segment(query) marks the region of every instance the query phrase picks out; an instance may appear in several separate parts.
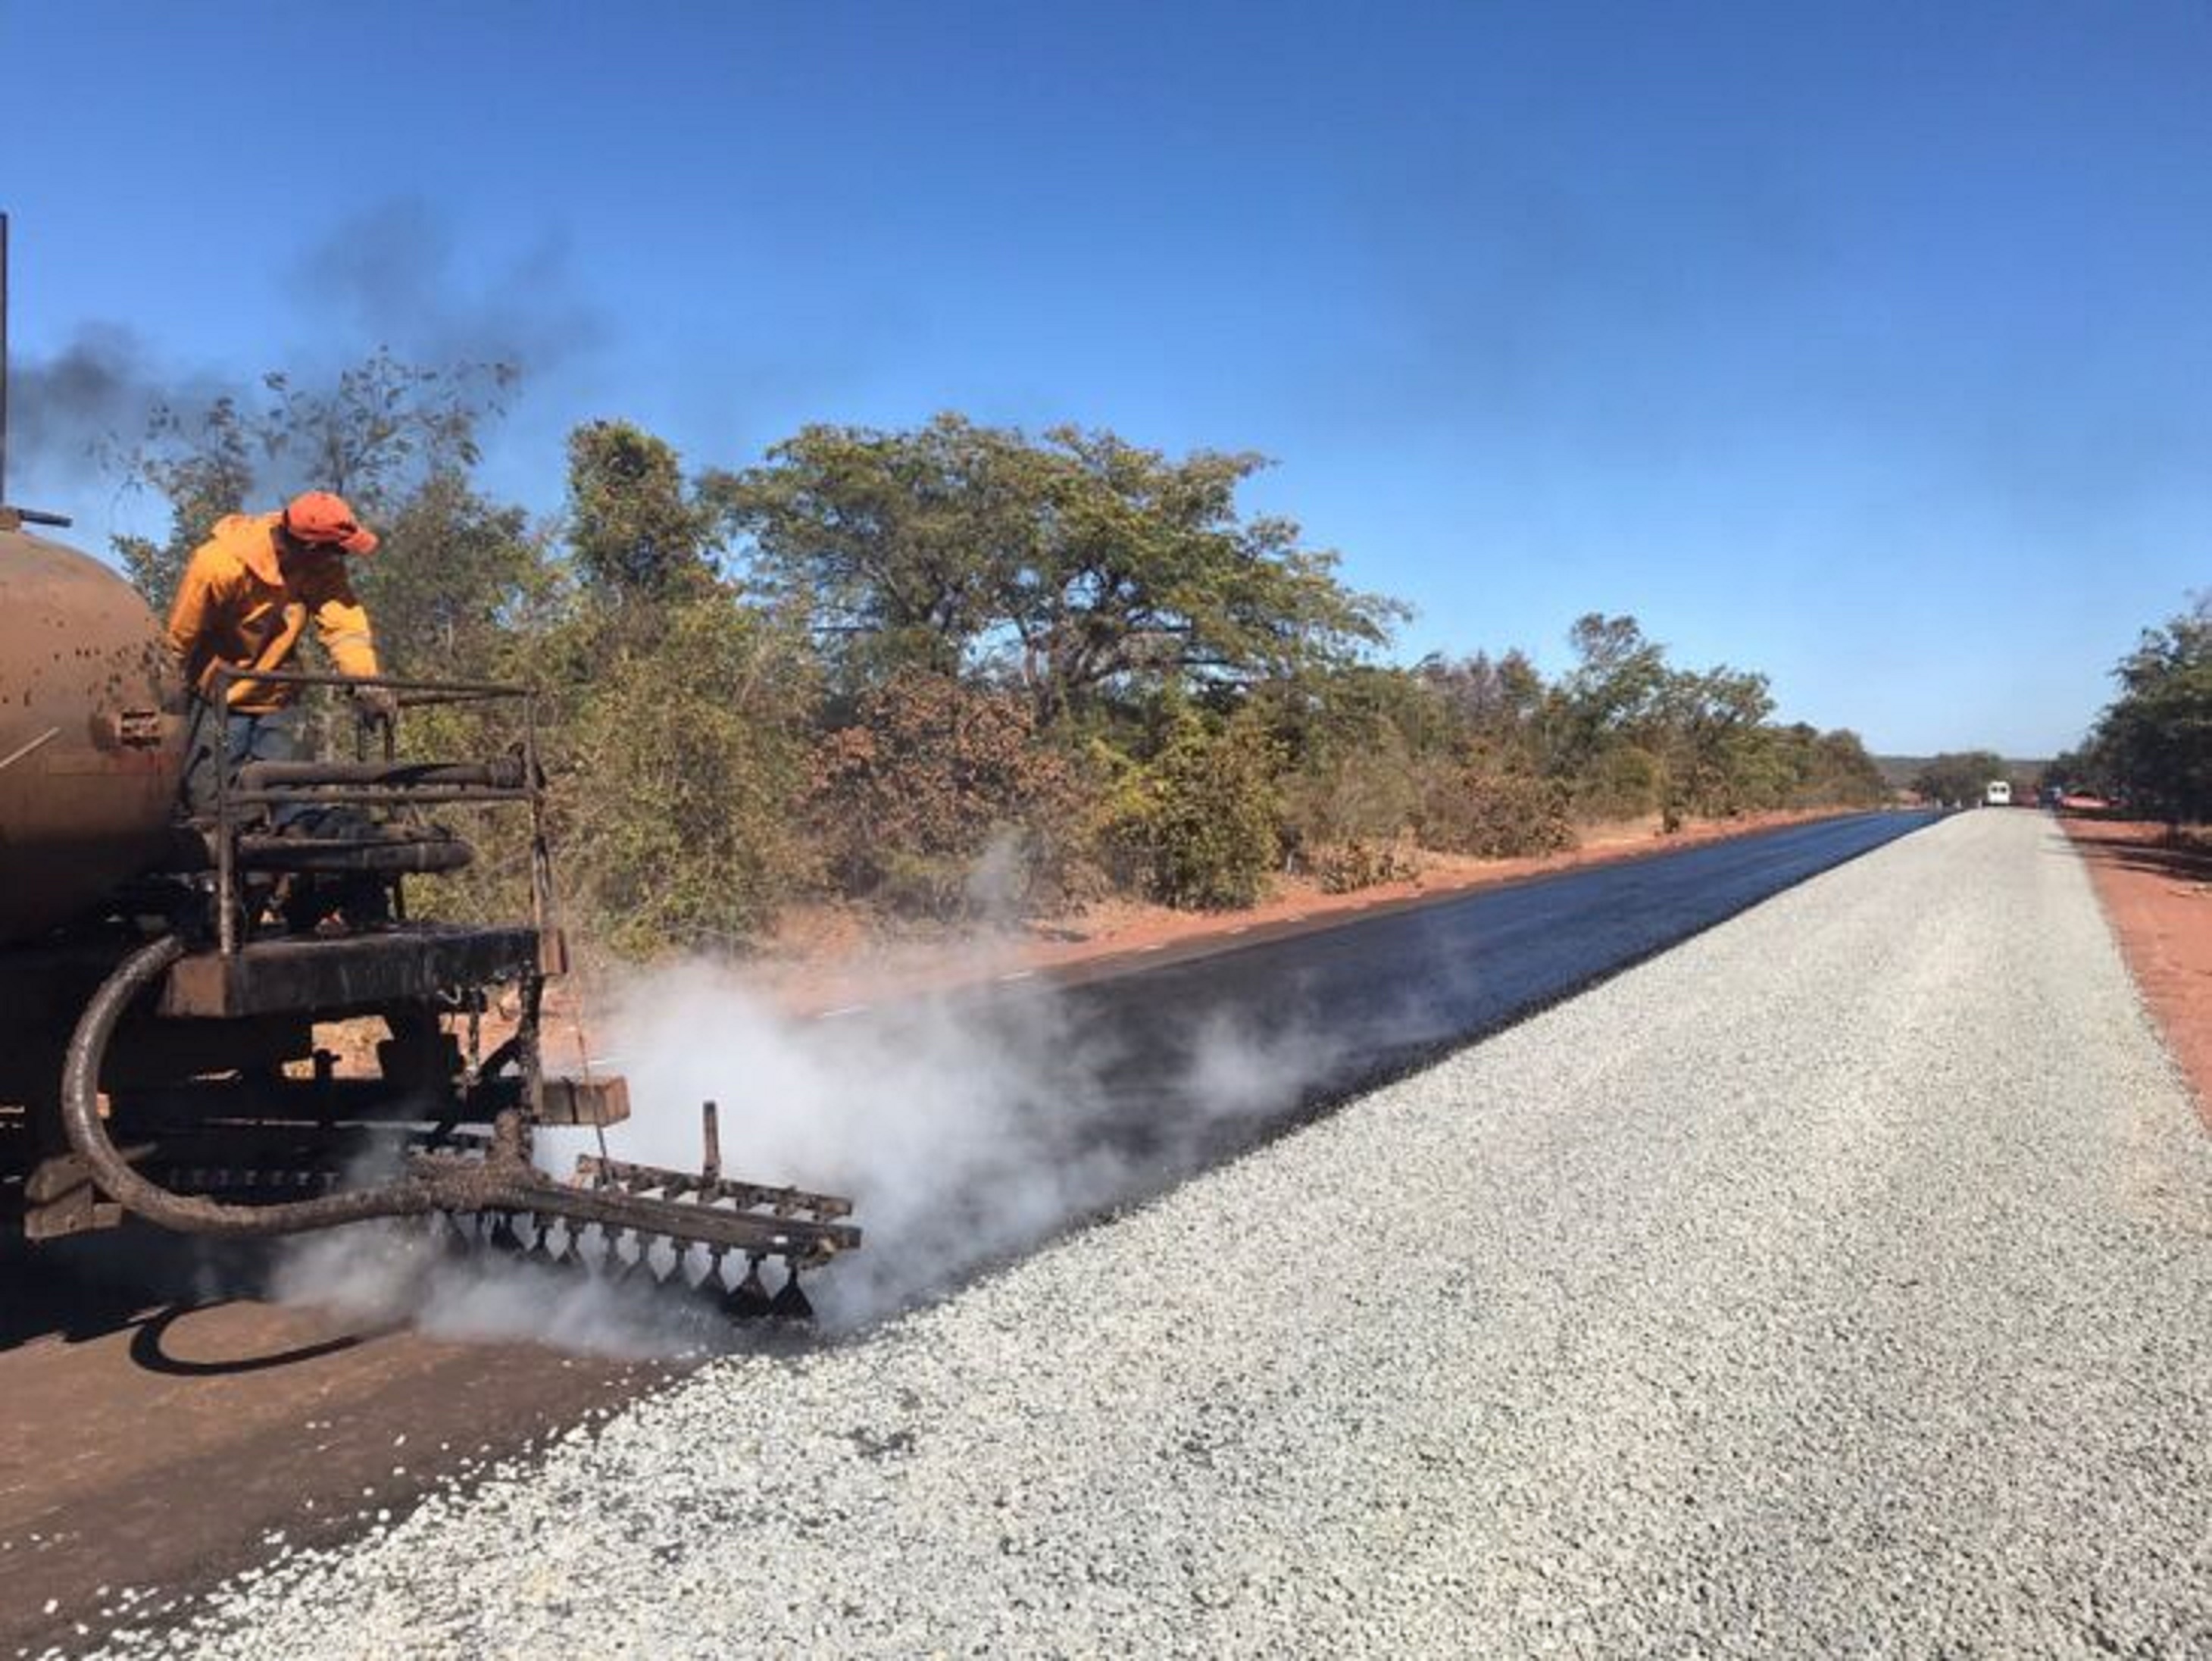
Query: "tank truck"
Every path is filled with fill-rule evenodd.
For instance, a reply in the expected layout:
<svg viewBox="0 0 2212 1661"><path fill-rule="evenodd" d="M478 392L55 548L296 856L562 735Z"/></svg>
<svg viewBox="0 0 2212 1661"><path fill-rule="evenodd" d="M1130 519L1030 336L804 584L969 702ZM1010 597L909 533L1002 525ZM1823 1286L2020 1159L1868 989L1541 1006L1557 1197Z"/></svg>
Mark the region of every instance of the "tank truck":
<svg viewBox="0 0 2212 1661"><path fill-rule="evenodd" d="M704 1110L702 1169L678 1173L587 1153L565 1177L539 1168L536 1133L549 1126L603 1130L629 1116L623 1080L550 1076L540 1043L545 987L568 965L555 908L534 699L526 688L383 677L403 709L471 704L506 740L495 753L437 762L398 758L386 727L380 752L361 733L347 757L219 767L213 810L191 812L179 798L188 714L185 690L155 619L133 587L103 563L41 533L66 521L7 503L0 448L0 1224L43 1243L139 1218L168 1230L231 1238L276 1236L377 1218L419 1218L456 1250L520 1251L596 1273L678 1281L735 1317L808 1314L799 1276L860 1243L846 1199L725 1177L712 1104ZM490 923L410 919L408 879L461 869L475 857L447 809L516 814L527 824L528 915ZM280 901L294 885L315 881L380 889L373 923L349 924L352 906L302 929ZM378 1031L374 1063L348 1064L318 1038L343 1021ZM338 678L295 672L305 697ZM771 1294L762 1272L773 1260L781 1283Z"/></svg>

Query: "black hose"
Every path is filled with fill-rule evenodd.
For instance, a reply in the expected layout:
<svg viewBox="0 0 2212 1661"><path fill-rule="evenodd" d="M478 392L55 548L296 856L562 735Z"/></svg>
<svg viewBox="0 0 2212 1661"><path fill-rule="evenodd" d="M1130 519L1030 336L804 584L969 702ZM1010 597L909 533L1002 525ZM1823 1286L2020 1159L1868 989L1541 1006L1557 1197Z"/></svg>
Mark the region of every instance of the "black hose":
<svg viewBox="0 0 2212 1661"><path fill-rule="evenodd" d="M183 941L166 935L135 951L102 983L78 1019L67 1051L61 1098L62 1122L70 1147L108 1197L160 1226L184 1232L234 1237L273 1234L321 1228L376 1217L420 1214L439 1208L440 1196L429 1185L410 1177L377 1188L291 1202L246 1207L177 1194L139 1175L109 1139L99 1110L99 1080L114 1027L132 1002L185 952Z"/></svg>
<svg viewBox="0 0 2212 1661"><path fill-rule="evenodd" d="M133 1171L109 1138L99 1110L99 1080L109 1041L125 1013L185 951L181 940L167 935L134 951L105 980L82 1012L69 1045L63 1078L61 1118L70 1147L108 1197L155 1224L178 1232L237 1238L295 1232L383 1217L454 1212L529 1212L722 1248L813 1262L860 1244L860 1231L842 1224L676 1201L601 1187L580 1187L552 1181L529 1164L524 1119L512 1108L497 1116L491 1147L483 1159L418 1155L409 1175L380 1187L293 1202L244 1206L174 1193ZM674 1173L651 1173L664 1190L678 1184Z"/></svg>

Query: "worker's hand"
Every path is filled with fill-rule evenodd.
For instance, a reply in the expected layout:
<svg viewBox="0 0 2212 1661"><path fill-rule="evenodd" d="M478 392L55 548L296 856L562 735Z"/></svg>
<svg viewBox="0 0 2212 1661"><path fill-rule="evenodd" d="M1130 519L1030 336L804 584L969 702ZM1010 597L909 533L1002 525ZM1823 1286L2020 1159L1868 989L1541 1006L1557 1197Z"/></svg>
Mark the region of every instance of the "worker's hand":
<svg viewBox="0 0 2212 1661"><path fill-rule="evenodd" d="M358 716L365 724L390 730L397 722L399 709L397 697L390 688L380 685L356 684L349 690Z"/></svg>

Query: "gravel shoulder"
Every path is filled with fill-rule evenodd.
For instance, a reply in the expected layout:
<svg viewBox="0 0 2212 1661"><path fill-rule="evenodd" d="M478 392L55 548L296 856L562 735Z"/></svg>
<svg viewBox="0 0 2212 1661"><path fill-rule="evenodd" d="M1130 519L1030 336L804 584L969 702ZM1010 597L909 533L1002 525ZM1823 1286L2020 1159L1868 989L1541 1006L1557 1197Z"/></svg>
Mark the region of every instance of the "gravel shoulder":
<svg viewBox="0 0 2212 1661"><path fill-rule="evenodd" d="M220 1595L201 1625L160 1641L212 1654L1147 1652L2205 1652L2212 1643L2211 1147L2145 1015L2071 847L2041 815L1964 814L1814 879L1575 1000L938 1305L838 1348L720 1361L534 1462L341 1551L296 1554Z"/></svg>

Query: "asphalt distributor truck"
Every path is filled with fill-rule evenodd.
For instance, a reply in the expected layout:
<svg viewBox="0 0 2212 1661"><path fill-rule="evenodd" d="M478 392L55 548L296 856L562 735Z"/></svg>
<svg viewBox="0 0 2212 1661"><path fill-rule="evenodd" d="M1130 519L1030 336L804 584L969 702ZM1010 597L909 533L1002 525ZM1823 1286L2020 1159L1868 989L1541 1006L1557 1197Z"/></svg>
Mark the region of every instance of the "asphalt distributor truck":
<svg viewBox="0 0 2212 1661"><path fill-rule="evenodd" d="M188 810L180 800L190 701L161 629L135 590L99 562L39 533L63 521L0 502L0 1225L42 1243L138 1218L168 1230L230 1238L276 1236L377 1218L416 1218L457 1250L520 1251L597 1274L677 1281L735 1317L806 1316L799 1276L860 1244L844 1199L725 1177L712 1104L704 1110L702 1169L674 1172L586 1153L566 1176L542 1170L532 1144L540 1128L610 1126L629 1112L623 1080L548 1076L539 1033L546 985L568 965L556 917L532 696L512 685L381 678L402 708L478 704L465 729L501 734L495 753L437 762L398 758L387 725L380 746L361 727L341 757L216 764L212 805ZM462 868L475 853L453 821L478 813L520 814L527 824L528 914L490 923L410 919L408 880ZM380 1022L374 1063L347 1066L316 1040L319 1025ZM332 909L289 903L319 883L377 903ZM303 701L339 678L293 671Z"/></svg>

